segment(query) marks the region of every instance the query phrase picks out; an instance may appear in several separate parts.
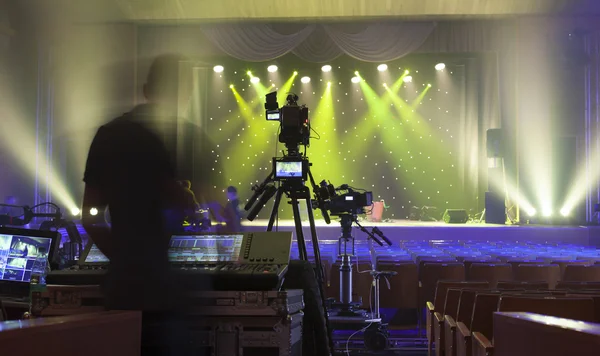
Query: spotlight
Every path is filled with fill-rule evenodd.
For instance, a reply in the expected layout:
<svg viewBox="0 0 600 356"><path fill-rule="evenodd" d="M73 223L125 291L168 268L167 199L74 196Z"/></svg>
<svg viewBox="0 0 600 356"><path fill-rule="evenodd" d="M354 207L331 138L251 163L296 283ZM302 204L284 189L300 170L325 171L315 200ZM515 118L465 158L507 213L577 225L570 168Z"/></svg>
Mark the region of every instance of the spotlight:
<svg viewBox="0 0 600 356"><path fill-rule="evenodd" d="M233 89L234 87L233 83L232 85L231 83L229 86L230 89Z"/></svg>
<svg viewBox="0 0 600 356"><path fill-rule="evenodd" d="M412 76L405 76L403 79L403 81L404 83L408 83L412 82L412 78L413 80Z"/></svg>
<svg viewBox="0 0 600 356"><path fill-rule="evenodd" d="M387 64L380 64L379 66L378 64L377 70L381 72L386 71L388 68Z"/></svg>
<svg viewBox="0 0 600 356"><path fill-rule="evenodd" d="M293 73L294 76L298 75L298 73L299 72L295 71Z"/></svg>
<svg viewBox="0 0 600 356"><path fill-rule="evenodd" d="M71 214L74 216L78 216L80 213L80 209L78 208L75 208L71 209Z"/></svg>
<svg viewBox="0 0 600 356"><path fill-rule="evenodd" d="M543 207L543 212L542 212L544 217L550 217L552 214L552 210L551 212L550 208L545 207L544 209Z"/></svg>
<svg viewBox="0 0 600 356"><path fill-rule="evenodd" d="M433 86L431 84L427 84L427 88L428 86L429 88Z"/></svg>
<svg viewBox="0 0 600 356"><path fill-rule="evenodd" d="M247 71L247 75L251 77L252 77L252 72L251 71Z"/></svg>
<svg viewBox="0 0 600 356"><path fill-rule="evenodd" d="M306 84L307 83L308 83L312 80L309 78L311 77L305 76L301 78L301 82Z"/></svg>
<svg viewBox="0 0 600 356"><path fill-rule="evenodd" d="M405 70L404 73L404 75L408 75L410 73L409 70Z"/></svg>
<svg viewBox="0 0 600 356"><path fill-rule="evenodd" d="M269 66L268 66L267 70L269 71L267 72L273 73L277 71L278 69L279 68L275 65L271 65Z"/></svg>
<svg viewBox="0 0 600 356"><path fill-rule="evenodd" d="M353 73L357 76L359 76L359 72L357 71L356 71Z"/></svg>
<svg viewBox="0 0 600 356"><path fill-rule="evenodd" d="M224 67L220 65L217 65L213 67L214 72L216 73L220 73L224 71Z"/></svg>
<svg viewBox="0 0 600 356"><path fill-rule="evenodd" d="M252 77L250 81L252 82L250 83L256 84L260 82L260 81L259 77Z"/></svg>
<svg viewBox="0 0 600 356"><path fill-rule="evenodd" d="M561 207L560 214L564 217L566 217L570 215L570 211L567 207L563 207L562 209Z"/></svg>
<svg viewBox="0 0 600 356"><path fill-rule="evenodd" d="M97 208L91 208L90 211L90 215L95 216L99 213L98 212Z"/></svg>
<svg viewBox="0 0 600 356"><path fill-rule="evenodd" d="M383 86L387 88L387 83L383 83Z"/></svg>
<svg viewBox="0 0 600 356"><path fill-rule="evenodd" d="M327 85L329 88L331 86L331 82L328 82Z"/></svg>
<svg viewBox="0 0 600 356"><path fill-rule="evenodd" d="M435 65L435 69L438 71L440 71L444 69L445 69L446 65L443 63L439 63Z"/></svg>
<svg viewBox="0 0 600 356"><path fill-rule="evenodd" d="M530 208L526 210L527 215L529 215L531 217L535 216L537 212L536 211L534 208Z"/></svg>
<svg viewBox="0 0 600 356"><path fill-rule="evenodd" d="M321 66L323 67L321 68L323 72L330 72L332 70L332 66L330 65L323 65L325 66Z"/></svg>
<svg viewBox="0 0 600 356"><path fill-rule="evenodd" d="M359 83L361 79L359 78L361 77L356 76L354 77L352 77L351 82L354 83Z"/></svg>

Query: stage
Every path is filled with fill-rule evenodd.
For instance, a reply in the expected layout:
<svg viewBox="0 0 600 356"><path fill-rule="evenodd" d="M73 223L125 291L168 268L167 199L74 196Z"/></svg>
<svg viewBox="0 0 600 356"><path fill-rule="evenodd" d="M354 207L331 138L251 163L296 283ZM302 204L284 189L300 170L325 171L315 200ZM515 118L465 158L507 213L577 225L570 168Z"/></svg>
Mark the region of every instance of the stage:
<svg viewBox="0 0 600 356"><path fill-rule="evenodd" d="M387 222L376 223L365 221L359 222L367 228L378 227L393 243L405 240L420 241L440 240L455 241L461 240L480 241L530 242L549 243L566 243L586 246L590 245L600 247L600 226L565 226L543 225L500 225L480 223L452 224L447 224L443 222L431 222L404 220L394 220ZM341 233L339 222L333 221L328 225L322 220L316 220L316 227L319 240L337 240ZM258 220L242 222L246 231L266 231L268 220ZM283 231L294 231L294 220L280 220L273 229ZM353 236L358 240L365 239L366 235L356 227L353 231ZM303 230L306 237L310 236L309 222L303 222Z"/></svg>

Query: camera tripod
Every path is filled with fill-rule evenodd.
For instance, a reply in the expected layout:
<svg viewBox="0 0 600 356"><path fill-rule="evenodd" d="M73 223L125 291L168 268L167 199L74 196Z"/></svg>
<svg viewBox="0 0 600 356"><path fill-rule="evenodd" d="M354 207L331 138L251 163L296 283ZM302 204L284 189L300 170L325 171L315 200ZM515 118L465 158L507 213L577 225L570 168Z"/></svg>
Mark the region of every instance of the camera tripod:
<svg viewBox="0 0 600 356"><path fill-rule="evenodd" d="M298 246L299 259L308 262L309 260L302 224L299 205L301 199L305 200L306 204L310 227L311 240L313 249L316 281L320 295L327 331L330 352L333 353L334 347L332 335L332 330L329 324L329 320L327 311L325 307L326 303L323 287L324 283L324 273L321 258L318 239L314 217L312 200L310 188L306 186L304 180L291 179L289 180L280 180L277 187L273 171L261 184L252 188L255 192L246 205L244 210L250 210L247 219L251 221L255 218L263 206L275 195L274 202L267 227L267 231L272 231L277 217L281 200L284 194L289 198L292 209L295 226L296 238ZM317 187L309 167L307 175L313 188ZM259 201L254 206L257 199ZM310 167L310 163L306 166Z"/></svg>
<svg viewBox="0 0 600 356"><path fill-rule="evenodd" d="M352 213L350 214L340 214L340 221L342 234L338 240L338 255L341 259L341 263L339 268L340 278L340 299L338 303L333 303L332 306L340 311L335 315L345 317L357 317L364 316L365 312L359 309L357 303L353 303L352 298L352 259L355 255L355 249L354 238L352 235L352 224L355 223L363 232L367 234L368 238L375 242L381 246L385 245L374 235L376 234L384 240L387 245L391 245L391 241L384 236L379 229L375 228L370 232L358 222L357 214Z"/></svg>

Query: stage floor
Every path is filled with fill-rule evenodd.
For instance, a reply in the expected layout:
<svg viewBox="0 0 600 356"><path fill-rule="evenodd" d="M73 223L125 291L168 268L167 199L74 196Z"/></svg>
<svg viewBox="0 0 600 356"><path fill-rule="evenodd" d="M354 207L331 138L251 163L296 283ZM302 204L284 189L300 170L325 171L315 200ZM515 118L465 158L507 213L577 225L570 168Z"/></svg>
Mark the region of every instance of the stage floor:
<svg viewBox="0 0 600 356"><path fill-rule="evenodd" d="M600 226L565 226L543 225L502 225L479 223L453 224L447 224L443 222L431 222L404 220L393 220L379 223L364 221L359 222L367 228L377 227L392 241L412 240L414 241L445 240L453 241L460 240L485 241L523 241L557 243L570 243L574 244L600 246ZM315 224L317 229L317 234L320 240L333 240L338 238L341 233L339 222L333 221L329 225L323 220L316 220ZM247 221L242 222L246 231L265 231L268 221L258 219L251 222ZM294 231L294 220L279 220L277 226L280 231ZM353 231L353 236L359 240L367 236L356 227ZM305 236L309 236L310 231L308 222L303 222L303 231Z"/></svg>

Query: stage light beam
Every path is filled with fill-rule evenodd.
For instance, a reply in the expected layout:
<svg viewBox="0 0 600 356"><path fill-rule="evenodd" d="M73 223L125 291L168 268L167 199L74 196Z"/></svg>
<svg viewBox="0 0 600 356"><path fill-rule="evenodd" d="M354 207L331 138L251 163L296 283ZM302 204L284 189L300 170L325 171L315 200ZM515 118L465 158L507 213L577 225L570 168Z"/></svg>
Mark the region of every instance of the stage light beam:
<svg viewBox="0 0 600 356"><path fill-rule="evenodd" d="M252 82L250 83L256 84L260 82L260 78L258 77L253 76L250 81Z"/></svg>
<svg viewBox="0 0 600 356"><path fill-rule="evenodd" d="M221 65L217 65L213 67L213 71L216 73L222 73L224 71L224 67Z"/></svg>
<svg viewBox="0 0 600 356"><path fill-rule="evenodd" d="M71 214L74 216L78 216L80 213L81 212L79 208L72 208L71 210Z"/></svg>
<svg viewBox="0 0 600 356"><path fill-rule="evenodd" d="M268 72L273 73L277 71L278 69L279 68L275 65L271 65L267 67Z"/></svg>
<svg viewBox="0 0 600 356"><path fill-rule="evenodd" d="M443 71L441 70L445 69L446 65L443 63L439 63L435 65L435 69L438 71Z"/></svg>
<svg viewBox="0 0 600 356"><path fill-rule="evenodd" d="M330 65L323 65L321 69L324 72L330 72L332 70L332 66Z"/></svg>
<svg viewBox="0 0 600 356"><path fill-rule="evenodd" d="M305 84L310 83L311 79L309 78L311 77L305 76L301 78L301 82Z"/></svg>
<svg viewBox="0 0 600 356"><path fill-rule="evenodd" d="M404 83L411 83L413 79L412 76L408 75L404 77L403 80Z"/></svg>
<svg viewBox="0 0 600 356"><path fill-rule="evenodd" d="M382 64L378 65L377 69L379 72L383 72L387 70L388 68L387 64Z"/></svg>
<svg viewBox="0 0 600 356"><path fill-rule="evenodd" d="M358 83L362 80L361 79L359 76L355 76L351 78L351 82L354 83Z"/></svg>

